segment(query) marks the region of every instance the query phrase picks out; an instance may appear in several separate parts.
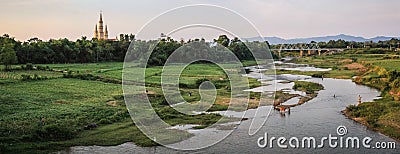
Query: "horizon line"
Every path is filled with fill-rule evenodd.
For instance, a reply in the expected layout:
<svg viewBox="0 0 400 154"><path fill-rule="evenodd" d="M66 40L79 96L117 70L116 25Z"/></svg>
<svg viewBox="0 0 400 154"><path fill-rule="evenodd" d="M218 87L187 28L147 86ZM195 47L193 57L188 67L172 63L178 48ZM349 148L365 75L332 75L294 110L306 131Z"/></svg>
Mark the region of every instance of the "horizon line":
<svg viewBox="0 0 400 154"><path fill-rule="evenodd" d="M311 36L306 36L290 38L287 38L274 35L272 36L262 36L263 39L268 37L271 38L277 38L285 40L305 39L308 39L322 37L330 37L341 36L360 37L367 40L376 38L381 37L397 38L398 40L400 37L400 36L395 36L381 35L377 35L373 37L369 37L369 38L363 36L346 34L342 33L338 33L340 34L331 34L321 35L315 36L317 35ZM47 40L62 39L75 40L80 39L83 37L85 37L90 40L91 39L93 39L93 37L89 37L85 35L83 35L78 38L72 39L74 38L66 37L52 37L47 39L43 39L39 37L35 36L33 36L28 39L24 40L18 39L12 35L8 33L4 33L0 36L8 35L9 37L14 39L18 41L24 42L29 40L30 39L36 38L40 40ZM194 37L192 38L183 38L184 40L193 39L200 39L204 37L196 38L198 37ZM246 39L257 38L259 37L248 37L244 38L240 38L242 39ZM111 39L119 38L119 35L118 35L114 37L108 37ZM136 35L133 33L118 33L121 34L126 34L130 35L131 34ZM228 35L226 34L219 34L222 35ZM174 38L173 35L172 38Z"/></svg>

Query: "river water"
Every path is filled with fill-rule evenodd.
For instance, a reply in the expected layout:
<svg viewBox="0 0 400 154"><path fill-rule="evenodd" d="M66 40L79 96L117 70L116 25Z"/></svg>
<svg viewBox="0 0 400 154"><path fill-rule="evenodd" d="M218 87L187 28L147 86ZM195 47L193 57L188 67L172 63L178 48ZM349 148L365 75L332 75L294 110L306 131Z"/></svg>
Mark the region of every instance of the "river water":
<svg viewBox="0 0 400 154"><path fill-rule="evenodd" d="M325 78L312 78L308 76L288 75L278 75L278 81L287 80L303 80L323 84L324 90L319 91L318 96L305 104L292 108L290 113L283 115L277 111L273 111L270 115L267 121L257 133L252 136L248 135L252 114L255 110L248 110L246 117L251 118L248 120L242 121L229 136L220 142L207 148L193 151L180 151L160 146L154 147L139 147L132 143L126 143L116 146L80 146L72 147L59 153L278 153L345 153L400 153L400 143L386 136L374 131L370 130L366 127L347 118L341 113L348 105L357 104L359 94L362 98L362 102L371 101L379 97L380 92L374 89L361 85L357 85L350 80ZM360 148L348 148L344 147L331 148L326 140L324 148L290 148L285 149L277 147L277 142L275 141L273 147L260 148L257 143L258 139L267 133L269 139L272 137L284 137L288 140L292 137L296 137L300 139L307 136L316 138L318 144L320 144L320 139L329 135L340 137L337 133L337 126L345 126L347 129L347 134L342 138L351 137L357 137L361 140L366 137L372 138L371 147L375 146L375 142L396 142L396 149L382 149L364 148L361 143ZM184 129L196 135L188 140L207 140L207 135L218 135L222 130L217 130L214 128L209 128L202 130L194 130L188 125L176 129ZM276 88L286 90L290 93L301 93L288 89L292 83L280 83L276 82ZM271 87L266 86L253 89L255 91L262 91L267 92L271 90ZM235 116L235 112L228 110L228 115ZM297 100L288 100L288 104ZM307 66L308 71L313 69ZM266 106L262 108L269 108L272 106ZM266 83L272 81L262 81Z"/></svg>

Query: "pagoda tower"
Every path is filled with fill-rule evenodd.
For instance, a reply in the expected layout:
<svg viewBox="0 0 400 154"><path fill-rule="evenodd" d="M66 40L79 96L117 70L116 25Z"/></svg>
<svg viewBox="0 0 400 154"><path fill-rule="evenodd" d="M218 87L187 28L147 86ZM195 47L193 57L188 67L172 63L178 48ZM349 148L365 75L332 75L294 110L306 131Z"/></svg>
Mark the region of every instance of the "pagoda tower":
<svg viewBox="0 0 400 154"><path fill-rule="evenodd" d="M102 17L102 12L100 12L100 18L98 24L96 24L94 32L94 38L100 39L103 40L107 40L108 38L108 33L107 26L106 24L104 28L104 23Z"/></svg>

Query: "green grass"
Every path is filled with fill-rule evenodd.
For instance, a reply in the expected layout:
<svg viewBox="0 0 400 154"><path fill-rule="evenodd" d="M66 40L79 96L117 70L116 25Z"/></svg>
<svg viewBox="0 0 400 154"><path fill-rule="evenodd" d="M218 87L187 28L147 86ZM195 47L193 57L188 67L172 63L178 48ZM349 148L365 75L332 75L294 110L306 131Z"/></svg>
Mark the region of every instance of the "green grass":
<svg viewBox="0 0 400 154"><path fill-rule="evenodd" d="M365 102L360 105L356 106L349 106L345 111L348 115L354 118L359 118L359 122L361 122L367 125L372 128L390 136L400 141L400 119L397 117L400 117L400 103L397 101L389 101L382 99L379 100L375 100L375 102Z"/></svg>
<svg viewBox="0 0 400 154"><path fill-rule="evenodd" d="M277 74L297 74L308 75L313 76L311 75L323 73L324 77L333 78L351 79L354 76L359 76L365 73L357 69L351 70L347 69L346 66L347 64L356 63L362 64L371 63L377 66L381 66L389 70L394 69L399 69L400 64L400 60L382 59L386 56L392 56L389 54L362 54L362 49L356 50L347 50L344 52L331 55L319 56L305 57L291 60L296 63L307 64L317 67L324 68L332 68L332 70L327 72L307 72L293 71L277 70ZM361 52L358 54L354 53L356 52Z"/></svg>
<svg viewBox="0 0 400 154"><path fill-rule="evenodd" d="M130 141L142 146L151 146L156 144L142 134L131 121L123 100L121 85L99 81L95 81L76 79L62 78L64 73L54 71L24 70L9 72L0 72L0 101L1 105L0 126L0 152L37 153L46 153L77 145L115 145ZM151 67L146 69L146 83L150 86L146 88L155 93L150 96L151 101L161 118L171 125L184 124L199 124L205 126L211 125L222 118L219 114L206 114L191 116L181 114L165 104L160 86L162 67ZM217 89L219 96L223 98L230 96L229 89L224 86L230 82L220 81L220 77L225 79L225 73L216 65L204 64L192 64L185 69L180 77L180 83L190 85L192 88L180 88L186 101L193 102L200 100L196 83L199 79L206 78L217 84L222 84L221 88ZM114 63L84 64L45 64L39 66L48 66L52 69L73 71L73 74L91 74L95 76L122 80L122 63ZM159 139L172 143L191 136L192 135L184 131L171 130L166 136ZM21 74L46 76L50 79L34 81L24 81L20 79ZM95 123L99 126L93 130L83 130L84 126L91 123ZM226 110L226 106L216 105L211 110ZM255 80L250 80L252 86L259 86L259 82ZM45 126L39 125L43 116L45 120ZM169 134L176 134L179 138L169 138ZM192 92L192 97L187 96L188 92ZM227 121L233 119L221 119Z"/></svg>
<svg viewBox="0 0 400 154"><path fill-rule="evenodd" d="M50 71L32 70L28 70L24 71L20 70L13 70L15 71L5 72L0 72L0 78L5 79L9 79L18 80L22 79L22 76L20 75L32 75L36 74L40 76L45 76L49 78L58 78L62 77L62 73L54 72Z"/></svg>
<svg viewBox="0 0 400 154"><path fill-rule="evenodd" d="M3 85L0 90L0 99L1 105L0 112L1 130L2 134L0 138L0 142L10 144L3 147L12 149L14 145L21 143L31 144L31 142L44 141L57 141L75 138L82 130L84 126L90 123L96 123L100 125L125 119L129 116L123 104L120 100L117 106L113 106L107 105L107 101L114 100L113 96L122 94L121 85L114 84L110 84L94 81L86 81L74 79L51 79L47 80L26 82L19 82ZM45 126L40 125L42 117L45 119Z"/></svg>
<svg viewBox="0 0 400 154"><path fill-rule="evenodd" d="M134 141L137 145L148 146L155 145L155 143L145 137L131 122L124 104L121 99L122 92L121 85L105 83L98 81L90 81L74 79L65 79L64 78L47 80L26 82L19 82L2 86L0 98L2 108L0 108L1 116L0 115L1 125L0 150L5 152L18 151L22 153L45 152L56 150L75 145L114 145L123 143L129 141ZM210 125L221 119L221 115L207 114L192 116L187 116L178 113L170 107L156 102L163 102L162 98L155 98L151 97L152 103L160 104L155 106L160 116L168 123L172 125L183 124L195 124ZM164 137L168 142L172 143L191 136L188 132L171 130L169 134L174 133L182 137L170 139L168 135ZM99 128L92 130L83 130L84 126L91 123L97 123ZM116 106L112 106L106 103L110 101L117 101ZM41 117L45 118L45 126L40 126Z"/></svg>
<svg viewBox="0 0 400 154"><path fill-rule="evenodd" d="M78 71L82 73L91 73L105 71L110 70L114 70L118 69L122 70L123 64L123 62L105 62L103 63L86 63L82 64L78 63L72 64L38 64L41 66L48 66L51 68L58 70L65 70Z"/></svg>
<svg viewBox="0 0 400 154"><path fill-rule="evenodd" d="M308 93L314 93L314 91L324 90L323 89L325 88L320 84L312 82L300 81L294 81L295 85L293 87L294 90L297 90L302 91Z"/></svg>
<svg viewBox="0 0 400 154"><path fill-rule="evenodd" d="M384 68L389 71L391 70L395 70L399 71L400 69L400 60L382 60L378 61L372 62L373 65L379 66Z"/></svg>

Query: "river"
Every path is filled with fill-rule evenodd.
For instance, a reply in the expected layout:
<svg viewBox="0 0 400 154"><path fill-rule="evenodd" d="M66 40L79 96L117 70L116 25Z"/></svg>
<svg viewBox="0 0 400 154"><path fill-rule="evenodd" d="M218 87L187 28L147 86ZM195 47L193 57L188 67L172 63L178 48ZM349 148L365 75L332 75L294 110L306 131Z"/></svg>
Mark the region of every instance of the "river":
<svg viewBox="0 0 400 154"><path fill-rule="evenodd" d="M278 76L277 81L288 80L303 80L323 84L324 90L319 91L318 96L305 104L292 108L290 114L286 113L284 116L277 111L273 111L267 121L255 135L249 137L248 133L251 120L251 113L256 110L248 110L246 116L250 119L241 122L229 136L220 142L210 147L194 151L179 151L160 146L154 147L139 147L132 143L126 143L116 146L80 146L72 147L60 153L279 153L358 153L400 153L399 142L377 132L373 131L362 125L342 115L341 111L351 104L357 104L359 94L362 98L362 102L371 101L379 97L380 92L374 89L361 85L357 85L350 80L342 79L322 78L313 78L308 76L294 75L287 74ZM361 139L368 137L373 139L372 144L377 141L384 142L396 142L397 149L382 149L364 148L361 144L359 148L344 148L330 148L327 142L324 148L290 148L285 149L277 147L276 140L273 148L268 147L260 148L257 144L258 139L268 133L268 137L284 137L289 140L292 136L300 139L305 136L310 137L315 137L319 145L321 137L328 137L329 134L339 137L336 130L338 126L345 126L347 129L347 134L343 137L357 137ZM178 129L184 129L196 135L188 140L207 140L207 134L212 135L217 135L221 130L210 129L200 130L193 130L186 126ZM276 82L277 89L284 89L292 93L301 93L288 89L292 83L280 83ZM255 91L270 91L271 87L266 86L253 89ZM228 111L231 116L236 114L232 111ZM292 99L285 103L295 102ZM314 70L308 66L305 66L309 70ZM263 108L270 108L270 106L266 106Z"/></svg>

